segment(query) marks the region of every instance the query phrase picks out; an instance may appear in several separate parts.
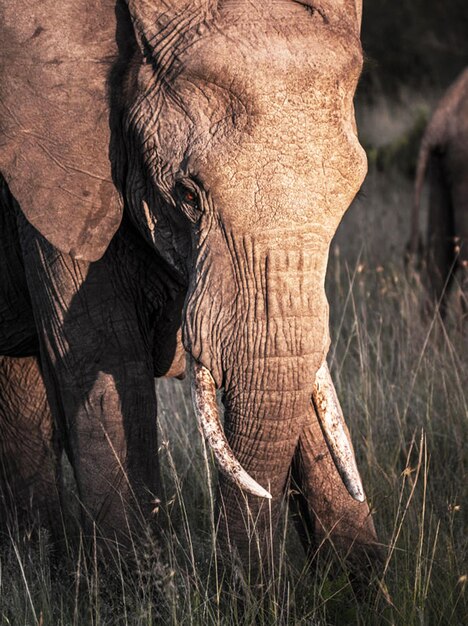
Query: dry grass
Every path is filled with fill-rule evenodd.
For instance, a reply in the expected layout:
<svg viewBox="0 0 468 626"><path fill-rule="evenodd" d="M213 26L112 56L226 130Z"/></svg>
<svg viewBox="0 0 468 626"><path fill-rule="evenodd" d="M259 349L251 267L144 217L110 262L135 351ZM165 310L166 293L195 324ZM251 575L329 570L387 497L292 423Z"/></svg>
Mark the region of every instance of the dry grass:
<svg viewBox="0 0 468 626"><path fill-rule="evenodd" d="M432 319L421 319L422 290L416 275L407 279L401 267L376 267L366 256L365 247L358 262L349 268L339 254L332 255L328 283L332 314L332 350L329 356L333 374L356 447L359 464L373 509L379 535L386 548L385 571L364 600L356 600L345 574L334 579L326 575L332 563L325 558L317 571L310 570L300 551L293 529L286 524L278 573L262 591L252 589L241 576L233 577L217 568L212 490L216 476L199 436L188 398L186 382L158 381L160 404L160 454L164 477L164 499L169 525L158 548L149 538L145 552L135 554L136 566L130 575L120 558L111 571L103 571L97 560L84 558L82 549L57 573L50 566L47 537L43 535L32 545L13 533L0 555L0 625L115 625L306 624L310 625L343 624L459 625L468 623L465 590L467 579L466 486L467 370L468 353L454 322L443 325L436 314ZM385 596L391 604L382 611Z"/></svg>

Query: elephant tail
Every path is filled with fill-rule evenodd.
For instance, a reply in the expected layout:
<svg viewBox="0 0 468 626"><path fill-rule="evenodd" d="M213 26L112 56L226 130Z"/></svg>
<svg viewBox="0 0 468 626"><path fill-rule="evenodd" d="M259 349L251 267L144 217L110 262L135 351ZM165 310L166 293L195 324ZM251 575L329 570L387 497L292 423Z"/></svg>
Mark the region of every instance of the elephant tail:
<svg viewBox="0 0 468 626"><path fill-rule="evenodd" d="M423 137L420 149L418 156L416 173L413 193L411 221L411 233L408 248L409 255L414 258L417 253L419 244L419 218L421 198L422 189L430 156L432 151L432 145L427 132Z"/></svg>

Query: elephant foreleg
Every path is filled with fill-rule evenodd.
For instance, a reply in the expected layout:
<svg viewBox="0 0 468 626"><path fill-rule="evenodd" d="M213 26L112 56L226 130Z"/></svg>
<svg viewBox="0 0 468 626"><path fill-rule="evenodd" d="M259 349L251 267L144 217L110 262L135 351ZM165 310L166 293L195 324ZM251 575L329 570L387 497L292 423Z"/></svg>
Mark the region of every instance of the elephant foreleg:
<svg viewBox="0 0 468 626"><path fill-rule="evenodd" d="M158 484L156 405L151 348L151 329L138 305L138 279L127 275L132 265L111 245L104 258L94 263L77 261L59 252L27 224L22 222L21 235L27 277L38 327L46 382L50 395L55 397L51 405L53 410L59 405L64 444L74 470L82 512L83 525L86 534L93 536L96 531L106 539L129 546L131 531L142 533L142 523L149 518Z"/></svg>
<svg viewBox="0 0 468 626"><path fill-rule="evenodd" d="M22 358L0 357L0 526L1 530L29 527L36 521L55 533L60 530L61 521L59 492L60 478L60 444L55 433L42 377L36 356Z"/></svg>
<svg viewBox="0 0 468 626"><path fill-rule="evenodd" d="M466 331L468 318L468 176L465 172L466 164L464 160L460 167L462 174L456 184L452 185L452 201L454 216L454 230L456 237L454 244L454 255L456 259L456 269L454 279L454 288L458 311L461 330Z"/></svg>
<svg viewBox="0 0 468 626"><path fill-rule="evenodd" d="M454 241L455 232L454 227L454 214L450 191L447 180L442 156L433 153L430 163L430 197L428 221L428 233L426 259L427 282L432 304L439 304L441 316L445 315L448 296L453 279L455 266Z"/></svg>

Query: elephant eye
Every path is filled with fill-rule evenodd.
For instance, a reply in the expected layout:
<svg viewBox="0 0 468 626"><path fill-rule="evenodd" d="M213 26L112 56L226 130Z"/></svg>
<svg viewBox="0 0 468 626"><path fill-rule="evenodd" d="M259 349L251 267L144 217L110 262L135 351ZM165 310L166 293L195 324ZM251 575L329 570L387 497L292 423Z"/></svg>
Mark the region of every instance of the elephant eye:
<svg viewBox="0 0 468 626"><path fill-rule="evenodd" d="M185 189L183 199L187 202L194 204L197 202L197 196L195 192L189 189Z"/></svg>
<svg viewBox="0 0 468 626"><path fill-rule="evenodd" d="M202 210L201 211L200 192L195 188L195 184L191 181L187 183L177 182L175 189L175 193L178 204L186 216L193 222L195 222L199 220Z"/></svg>

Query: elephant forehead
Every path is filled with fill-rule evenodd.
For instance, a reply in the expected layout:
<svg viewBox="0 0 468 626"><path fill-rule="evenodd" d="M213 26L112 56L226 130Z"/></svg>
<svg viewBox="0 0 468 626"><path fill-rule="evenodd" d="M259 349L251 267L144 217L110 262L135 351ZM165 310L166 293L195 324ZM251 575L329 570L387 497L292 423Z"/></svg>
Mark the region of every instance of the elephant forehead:
<svg viewBox="0 0 468 626"><path fill-rule="evenodd" d="M192 121L200 128L208 121L219 120L222 113L226 120L231 119L233 125L243 122L247 124L248 118L260 118L276 123L281 119L283 125L299 128L304 132L313 127L323 133L333 132L334 126L353 116L352 99L353 91L331 77L323 79L319 85L301 76L295 77L287 73L283 76L274 73L271 77L257 68L255 72L237 73L229 82L224 74L224 80L218 80L213 76L200 76L194 77L185 73L180 75L173 85L173 89Z"/></svg>
<svg viewBox="0 0 468 626"><path fill-rule="evenodd" d="M320 29L320 36L293 33L287 36L282 32L250 32L244 32L218 32L202 38L192 46L180 65L177 77L172 81L170 89L175 101L182 104L196 135L205 134L205 140L217 133L226 134L239 128L256 127L258 119L267 120L277 129L282 141L288 136L314 137L335 135L339 126L355 123L352 100L361 67L362 59L359 41L349 29L344 37L331 27ZM265 136L263 129L259 134Z"/></svg>
<svg viewBox="0 0 468 626"><path fill-rule="evenodd" d="M333 75L325 75L319 80L310 80L301 72L272 72L269 64L263 68L258 66L247 71L234 62L226 61L231 69L224 72L219 68L219 76L183 71L171 86L175 97L167 99L165 111L160 117L161 125L166 127L165 142L169 144L178 133L177 128L185 127L185 139L192 164L197 158L213 161L216 151L224 153L246 149L250 155L255 151L263 162L262 154L265 148L284 154L302 152L304 157L309 156L308 169L321 166L321 161L333 154L336 160L349 158L348 143L353 151L357 150L352 97L355 90L342 81L336 80Z"/></svg>
<svg viewBox="0 0 468 626"><path fill-rule="evenodd" d="M287 2L288 14L287 19L274 19L279 7L272 6L268 11L254 11L245 19L218 20L191 46L183 56L180 71L185 78L194 82L210 82L255 102L258 94L298 93L313 86L317 93L329 91L331 81L336 85L344 85L353 91L362 66L362 54L358 34L345 22L324 22L321 16L309 21L306 11L301 10L291 13L291 7L301 7L298 2Z"/></svg>

